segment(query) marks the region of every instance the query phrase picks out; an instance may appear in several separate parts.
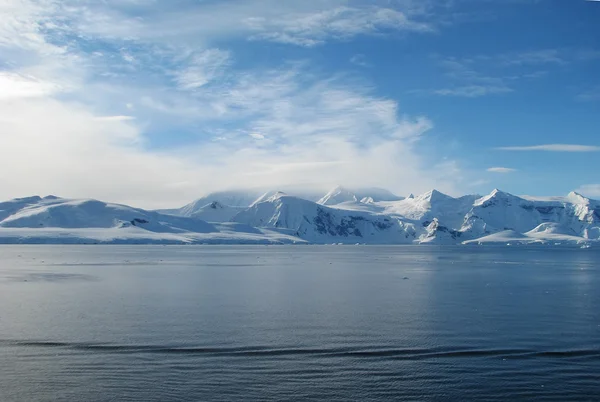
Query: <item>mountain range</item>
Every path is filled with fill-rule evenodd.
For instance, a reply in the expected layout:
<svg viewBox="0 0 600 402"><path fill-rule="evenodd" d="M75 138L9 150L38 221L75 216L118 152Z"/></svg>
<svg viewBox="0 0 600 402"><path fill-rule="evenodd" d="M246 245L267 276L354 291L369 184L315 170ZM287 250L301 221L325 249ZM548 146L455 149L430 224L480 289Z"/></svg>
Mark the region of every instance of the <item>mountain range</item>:
<svg viewBox="0 0 600 402"><path fill-rule="evenodd" d="M350 189L338 186L323 195L312 192L248 191L229 191L210 194L180 208L153 211L88 199L67 199L54 196L19 198L0 203L0 243L61 244L295 244L309 243L320 244L521 244L579 245L585 247L600 244L600 203L574 192L562 197L534 198L514 195L496 190L485 196L471 195L455 198L435 190L416 196L400 197L382 189Z"/></svg>

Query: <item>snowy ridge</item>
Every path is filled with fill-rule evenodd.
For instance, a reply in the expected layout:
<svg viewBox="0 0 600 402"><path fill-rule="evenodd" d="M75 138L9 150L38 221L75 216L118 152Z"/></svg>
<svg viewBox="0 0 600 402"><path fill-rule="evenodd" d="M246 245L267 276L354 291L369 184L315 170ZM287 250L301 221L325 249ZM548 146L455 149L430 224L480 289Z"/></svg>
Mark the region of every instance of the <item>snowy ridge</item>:
<svg viewBox="0 0 600 402"><path fill-rule="evenodd" d="M377 188L359 189L348 189L341 186L337 186L316 202L322 205L335 205L347 202L356 202L369 203L385 201L398 201L403 199L399 197L386 190Z"/></svg>
<svg viewBox="0 0 600 402"><path fill-rule="evenodd" d="M156 211L163 214L178 216L189 217L196 215L199 217L203 215L201 211L206 211L207 207L214 203L216 203L222 206L238 209L242 209L248 207L257 199L261 196L262 192L258 191L246 190L248 191L228 191L212 193L196 200L180 208L174 209L160 210ZM213 214L208 213L209 217Z"/></svg>
<svg viewBox="0 0 600 402"><path fill-rule="evenodd" d="M0 203L0 243L128 243L195 244L204 243L219 244L232 243L243 244L329 243L357 244L522 244L539 243L555 245L600 245L600 203L573 192L563 197L536 198L516 196L496 189L486 196L471 195L455 198L434 190L421 195L402 198L380 189L353 191L338 186L327 193L317 202L275 191L261 193L249 191L232 191L212 194L176 210L151 211L96 200L66 199L53 196L20 198Z"/></svg>

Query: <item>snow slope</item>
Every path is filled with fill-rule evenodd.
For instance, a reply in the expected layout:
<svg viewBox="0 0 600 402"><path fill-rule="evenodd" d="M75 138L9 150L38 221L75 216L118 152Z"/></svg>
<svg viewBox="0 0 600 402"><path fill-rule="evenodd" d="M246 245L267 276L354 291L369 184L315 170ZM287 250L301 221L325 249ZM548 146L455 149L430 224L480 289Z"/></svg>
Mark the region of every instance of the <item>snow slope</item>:
<svg viewBox="0 0 600 402"><path fill-rule="evenodd" d="M30 203L1 221L0 227L9 228L42 228L46 227L75 229L82 228L123 228L133 226L139 227L152 232L174 233L188 231L203 233L216 232L214 226L204 221L196 219L186 219L130 207L124 205L105 203L97 200L41 199L36 203Z"/></svg>

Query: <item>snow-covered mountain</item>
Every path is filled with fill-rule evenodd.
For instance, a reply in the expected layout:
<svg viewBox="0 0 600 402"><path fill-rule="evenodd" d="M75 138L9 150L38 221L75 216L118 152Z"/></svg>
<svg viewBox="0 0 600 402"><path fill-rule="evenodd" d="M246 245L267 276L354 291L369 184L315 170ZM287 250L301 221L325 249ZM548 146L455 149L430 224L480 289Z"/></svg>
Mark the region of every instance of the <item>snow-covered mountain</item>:
<svg viewBox="0 0 600 402"><path fill-rule="evenodd" d="M55 197L29 197L0 203L0 243L179 243L293 243L301 240L291 236L234 223L210 223L195 217L179 217L117 204L106 203L89 199L66 199Z"/></svg>
<svg viewBox="0 0 600 402"><path fill-rule="evenodd" d="M227 222L236 214L256 203L260 202L281 191L279 190L251 189L244 190L235 190L216 192L206 195L180 208L157 210L157 212L164 214L185 217L195 217L208 220L212 222ZM318 200L321 195L312 191L292 191L286 192L312 201ZM218 214L213 210L222 210Z"/></svg>
<svg viewBox="0 0 600 402"><path fill-rule="evenodd" d="M229 222L237 214L245 209L244 207L239 207L224 205L217 201L213 202L195 210L190 216L190 217L207 221L212 222Z"/></svg>
<svg viewBox="0 0 600 402"><path fill-rule="evenodd" d="M180 208L159 210L157 212L170 215L186 217L191 217L195 215L202 216L202 212L215 203L220 206L233 208L234 209L241 210L248 207L264 193L258 190L242 190L240 191L227 191L211 193L188 204Z"/></svg>
<svg viewBox="0 0 600 402"><path fill-rule="evenodd" d="M205 221L194 219L185 219L178 217L158 214L158 213L130 207L123 205L106 203L95 200L72 200L52 197L41 199L29 198L23 207L4 218L0 223L0 227L7 228L65 228L69 229L94 228L114 228L139 227L149 231L156 232L175 233L185 231L204 233L216 231L214 227Z"/></svg>
<svg viewBox="0 0 600 402"><path fill-rule="evenodd" d="M232 220L253 226L291 230L294 235L310 242L370 243L389 244L419 243L454 244L462 243L492 241L503 242L509 238L520 243L535 242L559 242L574 243L600 240L600 203L573 193L564 198L557 197L552 200L530 200L496 190L487 196L471 195L455 198L434 190L421 195L393 201L358 200L355 194L342 188L338 188L316 203L279 193L265 196L246 210L235 216ZM496 239L487 236L498 233L505 233ZM323 205L330 202L335 205Z"/></svg>
<svg viewBox="0 0 600 402"><path fill-rule="evenodd" d="M491 194L475 201L472 208L466 216L460 231L468 233L473 237L480 237L507 230L511 230L520 233L538 234L542 233L580 237L588 239L600 239L598 232L600 225L600 203L586 198L576 193L570 193L567 197L550 200L533 200L518 197L495 189Z"/></svg>
<svg viewBox="0 0 600 402"><path fill-rule="evenodd" d="M260 243L264 244L281 243L407 244L422 243L446 244L501 243L600 244L600 203L573 192L564 197L538 198L516 196L497 190L485 196L471 195L455 198L434 190L421 195L402 198L382 190L368 189L360 192L337 187L316 202L276 191L214 193L177 210L151 211L93 200L72 200L53 196L20 198L0 203L0 243Z"/></svg>
<svg viewBox="0 0 600 402"><path fill-rule="evenodd" d="M262 202L255 204L232 219L250 226L289 230L292 234L310 242L319 243L326 243L334 241L346 243L368 243L391 244L412 243L415 239L415 234L411 225L405 225L402 221L383 215L360 211L351 211L333 208L278 192Z"/></svg>

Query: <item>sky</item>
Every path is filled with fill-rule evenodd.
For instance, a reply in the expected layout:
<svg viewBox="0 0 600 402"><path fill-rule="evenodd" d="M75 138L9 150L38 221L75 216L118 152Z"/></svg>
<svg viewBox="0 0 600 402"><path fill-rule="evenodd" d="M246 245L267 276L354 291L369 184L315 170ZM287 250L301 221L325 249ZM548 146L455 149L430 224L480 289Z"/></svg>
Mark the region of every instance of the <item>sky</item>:
<svg viewBox="0 0 600 402"><path fill-rule="evenodd" d="M574 190L600 199L600 2L579 0L135 0L0 0L0 199L37 195L93 198L151 208L179 206L212 191L242 188L273 189L295 187L325 190L338 184L350 187L384 187L400 195L419 194L434 188L452 195L485 194L496 188L519 195L562 195Z"/></svg>

